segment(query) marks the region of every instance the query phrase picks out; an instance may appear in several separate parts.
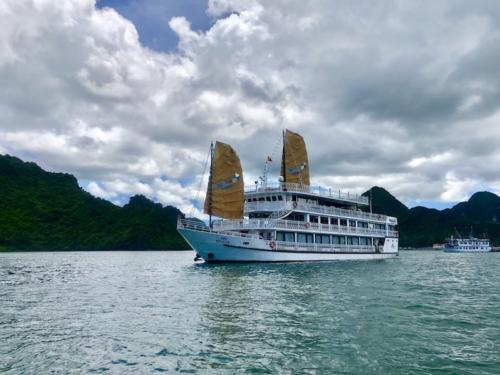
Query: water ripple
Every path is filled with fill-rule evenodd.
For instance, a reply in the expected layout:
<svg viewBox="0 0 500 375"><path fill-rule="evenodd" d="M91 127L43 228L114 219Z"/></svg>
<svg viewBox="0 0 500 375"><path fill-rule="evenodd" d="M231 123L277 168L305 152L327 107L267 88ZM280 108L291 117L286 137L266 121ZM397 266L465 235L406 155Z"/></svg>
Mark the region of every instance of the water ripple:
<svg viewBox="0 0 500 375"><path fill-rule="evenodd" d="M404 252L394 261L291 264L192 264L192 252L74 252L68 253L22 253L0 254L0 372L9 374L72 373L126 374L164 372L195 373L253 373L369 374L392 373L425 374L435 373L500 374L500 254L446 254L439 252Z"/></svg>

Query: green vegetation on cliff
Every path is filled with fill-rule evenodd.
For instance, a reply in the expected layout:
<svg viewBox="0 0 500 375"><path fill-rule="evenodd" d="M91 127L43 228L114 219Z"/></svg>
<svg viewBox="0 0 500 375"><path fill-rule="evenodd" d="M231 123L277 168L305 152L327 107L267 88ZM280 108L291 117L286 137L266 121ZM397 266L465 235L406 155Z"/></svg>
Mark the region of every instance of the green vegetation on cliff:
<svg viewBox="0 0 500 375"><path fill-rule="evenodd" d="M27 163L15 157L0 155L0 250L108 250L187 249L187 245L176 230L176 218L183 215L176 207L165 207L142 196L135 196L122 208L110 202L93 196L80 188L75 177L68 174L46 172L34 163ZM500 197L490 192L477 192L467 201L442 211L421 207L408 208L383 188L374 187L363 195L371 194L374 211L399 218L400 246L420 247L443 241L457 229L466 236L472 227L477 236L485 234L496 244L500 244Z"/></svg>
<svg viewBox="0 0 500 375"><path fill-rule="evenodd" d="M409 209L383 188L374 187L364 194L368 196L371 192L374 211L388 215L397 217L399 223L398 228L400 235L400 247L419 247L430 246L434 243L442 243L448 237L453 234L455 228L463 235L468 235L472 227L475 236L487 235L495 245L500 243L500 197L490 192L478 192L471 196L467 202L462 202L449 209L441 211L420 206Z"/></svg>
<svg viewBox="0 0 500 375"><path fill-rule="evenodd" d="M142 196L135 196L130 199L129 203L122 207L117 206L107 201L93 196L80 188L75 177L68 174L46 172L34 163L27 163L15 157L0 155L0 250L109 250L186 249L187 245L176 231L176 221L181 212L176 208L155 203Z"/></svg>

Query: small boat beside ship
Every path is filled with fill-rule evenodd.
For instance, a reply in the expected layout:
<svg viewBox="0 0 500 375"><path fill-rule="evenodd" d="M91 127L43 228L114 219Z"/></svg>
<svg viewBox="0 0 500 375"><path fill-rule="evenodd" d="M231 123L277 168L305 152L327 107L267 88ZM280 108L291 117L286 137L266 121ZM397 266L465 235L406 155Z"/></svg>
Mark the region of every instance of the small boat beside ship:
<svg viewBox="0 0 500 375"><path fill-rule="evenodd" d="M177 229L199 257L208 262L224 262L261 261L270 262L303 261L363 260L391 258L398 255L398 245L397 218L372 213L369 197L310 186L309 163L304 139L299 134L286 130L283 134L283 147L280 177L276 183L268 183L266 173L260 184L256 181L255 186L244 187L242 169L238 155L230 145L219 142L211 146L210 174L203 211L210 216L208 225L198 220L179 219Z"/></svg>

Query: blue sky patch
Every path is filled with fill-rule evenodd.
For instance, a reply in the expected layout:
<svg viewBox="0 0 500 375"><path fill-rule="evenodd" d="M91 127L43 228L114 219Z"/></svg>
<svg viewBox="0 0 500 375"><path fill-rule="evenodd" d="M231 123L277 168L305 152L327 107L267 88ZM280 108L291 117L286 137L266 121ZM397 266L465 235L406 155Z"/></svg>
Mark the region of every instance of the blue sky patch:
<svg viewBox="0 0 500 375"><path fill-rule="evenodd" d="M207 0L184 0L180 1L164 0L97 0L97 8L109 7L113 8L124 17L133 22L138 31L141 43L145 46L158 51L166 52L175 51L178 41L177 35L170 28L168 23L172 17L180 16L184 16L191 24L192 29L197 30L206 31L213 25L214 21L206 14Z"/></svg>

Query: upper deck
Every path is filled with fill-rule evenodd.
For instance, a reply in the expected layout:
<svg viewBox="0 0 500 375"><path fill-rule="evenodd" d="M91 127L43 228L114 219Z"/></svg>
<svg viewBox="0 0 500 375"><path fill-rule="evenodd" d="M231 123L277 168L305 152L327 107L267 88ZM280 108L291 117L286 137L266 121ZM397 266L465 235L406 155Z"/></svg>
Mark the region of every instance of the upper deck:
<svg viewBox="0 0 500 375"><path fill-rule="evenodd" d="M245 186L245 195L247 198L272 192L280 193L285 192L307 197L321 198L322 199L342 204L348 204L362 206L369 206L369 201L368 197L356 194L352 194L330 189L299 184L282 182L280 183L268 183L264 185Z"/></svg>

